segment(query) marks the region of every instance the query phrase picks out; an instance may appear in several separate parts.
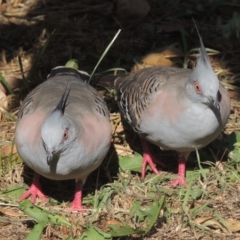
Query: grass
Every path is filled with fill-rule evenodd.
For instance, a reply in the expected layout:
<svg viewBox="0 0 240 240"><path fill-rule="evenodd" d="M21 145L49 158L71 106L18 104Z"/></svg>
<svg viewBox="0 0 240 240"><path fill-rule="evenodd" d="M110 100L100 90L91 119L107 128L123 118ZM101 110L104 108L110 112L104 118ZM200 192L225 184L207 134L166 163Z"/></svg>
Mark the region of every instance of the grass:
<svg viewBox="0 0 240 240"><path fill-rule="evenodd" d="M18 59L10 50L0 63L1 79L11 94L13 90L15 95L8 95L9 104L7 108L0 107L0 151L0 224L1 228L0 239L100 239L142 239L147 240L162 239L240 239L239 178L240 137L239 130L239 100L237 96L239 77L239 65L238 28L233 26L238 19L238 14L232 11L237 7L224 2L218 10L217 0L210 7L208 3L171 5L170 1L163 7L151 10L143 25L139 24L134 25L121 23L122 31L104 59L101 55L119 27L108 21L109 15L100 15L108 11L107 5L96 5L94 9L86 2L82 1L80 7L76 2L63 5L46 1L41 7L41 13L50 19L42 22L45 28L43 32L43 25L35 23L33 31L29 31L22 22L24 18L18 20L18 27L3 25L7 39L16 39L15 43L24 42L25 49L18 51ZM137 135L127 129L124 131L116 103L111 80L106 79L107 69L130 69L134 59L178 39L186 54L171 59L176 66L194 66L195 60L191 50L198 46L197 37L189 34L192 27L186 26L184 20L188 18L189 10L195 13L194 19L199 23L200 33L204 25L203 38L204 44L219 52L210 59L216 73L223 82L227 83L232 96L232 113L221 140L217 139L209 146L196 153L192 153L187 164L187 180L189 185L170 189L169 184L174 177L177 166L176 155L172 152L162 152L152 145L153 153L168 165L156 176L149 170L143 182L140 178L141 158L140 142ZM39 201L33 206L29 201L17 202L18 198L31 183L33 172L23 164L14 147L13 138L18 106L20 105L19 96L27 94L22 90L30 90L46 77L52 67L63 64L72 57L77 59L81 69L91 72L97 62L102 60L98 70L101 74L93 76L91 82L99 91L107 102L110 110L113 129L113 145L100 168L90 175L84 187L83 205L89 210L86 216L79 214L69 214L62 211L68 206L74 191L74 181L53 181L43 178L43 191L51 198L48 203ZM173 25L174 21L183 26L177 36L175 31L156 33L149 32L149 27L160 29L167 22ZM26 79L20 92L5 83L9 74ZM217 17L217 11L225 21L218 32L210 16ZM41 17L36 10L30 13L29 20L33 16ZM9 22L5 17L3 22ZM54 12L52 7L55 4Z"/></svg>
<svg viewBox="0 0 240 240"><path fill-rule="evenodd" d="M70 201L56 201L59 189L51 190L52 200L48 203L38 202L35 207L28 201L20 202L16 201L23 191L23 181L21 177L22 164L16 154L7 160L1 159L1 171L2 181L1 186L6 185L1 191L1 205L0 209L2 222L8 222L8 227L12 230L20 225L25 226L22 230L23 239L49 239L54 236L58 239L66 239L70 237L76 239L110 239L114 237L133 236L138 239L147 239L158 232L158 236L166 237L166 227L169 239L185 238L190 239L193 234L197 240L203 233L205 238L213 236L220 239L226 237L237 237L238 235L232 227L228 225L230 215L234 219L235 225L239 225L238 210L230 207L238 204L239 167L235 166L237 159L232 162L224 163L224 173L213 165L206 167L204 163L202 167L187 171L187 177L188 185L174 189L169 187L169 182L175 176L168 172L162 172L159 176L149 173L143 182L139 175L123 169L123 164L113 182L104 184L98 189L92 189L87 195L85 194L83 203L90 211L86 217L79 214L70 214L62 212ZM43 184L45 191L52 188L52 181L44 179L48 184ZM142 164L137 153L136 155L138 161L134 161L136 165ZM66 186L70 183L64 181L60 183ZM12 211L10 213L2 211L3 209ZM90 186L87 182L85 190ZM29 169L24 173L29 175ZM6 239L7 235L1 235ZM138 166L133 166L135 170ZM93 181L91 176L89 181ZM67 194L72 194L69 190ZM20 214L16 216L21 209Z"/></svg>

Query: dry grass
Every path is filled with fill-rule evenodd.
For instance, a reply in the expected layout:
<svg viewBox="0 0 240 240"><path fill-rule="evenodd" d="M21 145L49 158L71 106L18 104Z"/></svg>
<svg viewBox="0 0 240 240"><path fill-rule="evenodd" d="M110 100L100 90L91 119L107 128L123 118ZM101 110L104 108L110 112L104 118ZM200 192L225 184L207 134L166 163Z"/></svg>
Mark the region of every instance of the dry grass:
<svg viewBox="0 0 240 240"><path fill-rule="evenodd" d="M235 34L238 29L233 30L229 38L224 38L220 26L229 22L239 5L234 3L225 3L219 8L206 2L198 5L199 9L194 4L177 1L149 1L151 10L145 18L133 19L117 8L110 0L103 3L96 1L50 1L44 0L0 1L1 10L0 21L1 41L2 49L0 63L0 71L6 80L11 82L11 86L14 90L14 95L6 93L7 97L0 102L0 171L1 175L0 184L0 239L25 239L36 223L30 215L21 210L23 206L17 200L27 184L31 183L32 171L22 164L12 143L18 107L28 91L40 83L47 75L52 67L65 64L69 59L76 58L82 70L91 72L106 47L119 28L124 29L99 67L97 71L101 72L114 67L120 67L130 70L135 59L168 45L179 43L172 56L160 54L158 62L183 67L184 41L188 51L199 44L197 37L188 36L186 32L192 33L193 25L190 19L193 15L202 31L204 25L204 45L217 49L220 53L212 56L211 60L215 71L230 92L232 103L232 112L222 138L200 151L201 167L197 163L195 153L192 154L187 166L187 174L188 186L174 189L169 188L169 180L174 177L177 164L175 153L169 152L160 152L154 145L152 148L156 155L165 161L167 166L158 177L149 172L143 183L137 173L120 170L119 165L119 156L137 156L136 152L141 152L139 139L129 128L123 127L112 89L112 77L95 76L92 83L104 97L110 109L113 129L113 145L99 170L90 175L84 189L84 204L89 210L89 214L85 216L78 214L68 214L63 211L73 196L74 181L55 182L42 178L44 191L51 199L49 203L38 202L36 204L52 215L66 218L72 226L47 224L40 239L78 239L91 228L96 227L107 233L111 224L119 228L125 224L134 229L144 230L149 226L149 219L153 219L151 209L160 209L150 231L143 235L131 234L115 239L240 239L240 217L239 158L231 152L233 147L224 142L232 132L239 131L239 75L240 53L239 39ZM51 36L51 41L41 58L39 53ZM195 55L189 55L188 66L194 66ZM180 34L176 22L186 30ZM215 28L216 18L220 19L219 30ZM22 62L22 72L19 66L19 56ZM23 74L27 81L22 81ZM214 162L219 163L218 168ZM143 64L148 65L149 61Z"/></svg>

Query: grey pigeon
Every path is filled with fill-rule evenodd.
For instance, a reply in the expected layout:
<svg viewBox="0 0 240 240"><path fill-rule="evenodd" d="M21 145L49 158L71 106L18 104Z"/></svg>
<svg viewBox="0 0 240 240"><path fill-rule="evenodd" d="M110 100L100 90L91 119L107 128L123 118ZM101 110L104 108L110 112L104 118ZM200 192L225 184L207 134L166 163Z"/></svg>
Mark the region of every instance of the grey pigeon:
<svg viewBox="0 0 240 240"><path fill-rule="evenodd" d="M85 73L71 68L63 67L58 67L52 70L47 80L38 86L28 94L20 108L18 116L19 119L16 127L15 136L17 151L24 162L35 171L33 182L30 188L19 200L23 200L32 195L31 201L36 202L36 197L47 200L42 191L39 180L40 175L53 180L59 180L76 179L75 196L69 211L77 211L84 212L82 205L82 188L89 174L99 166L106 155L109 149L111 141L111 127L108 110L106 104L97 91L82 79L89 76Z"/></svg>
<svg viewBox="0 0 240 240"><path fill-rule="evenodd" d="M124 77L120 77L115 80L115 86L118 98L118 103L121 113L129 124L141 137L143 148L142 179L145 175L146 165L149 164L153 171L157 174L159 173L153 162L158 162L152 155L149 150L148 141L166 150L174 150L179 153L178 162L178 177L172 182L172 186L186 184L185 173L186 162L191 151L202 148L217 138L225 126L227 122L230 112L230 99L228 93L219 81L212 68L201 38L200 34L198 33L200 41L200 56L194 69L183 69L171 67L152 67L143 69L137 72Z"/></svg>

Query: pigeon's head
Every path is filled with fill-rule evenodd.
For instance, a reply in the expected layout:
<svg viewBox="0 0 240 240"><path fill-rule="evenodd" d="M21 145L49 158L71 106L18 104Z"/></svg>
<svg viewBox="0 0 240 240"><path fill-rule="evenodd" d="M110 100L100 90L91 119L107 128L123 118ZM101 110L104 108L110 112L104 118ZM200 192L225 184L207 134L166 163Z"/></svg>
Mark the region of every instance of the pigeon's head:
<svg viewBox="0 0 240 240"><path fill-rule="evenodd" d="M194 70L193 70L188 83L188 92L191 96L192 99L198 102L205 104L210 107L219 110L219 81L211 66L210 62L208 57L199 32L198 33L200 41L200 48L199 50L200 56L197 61L197 64Z"/></svg>
<svg viewBox="0 0 240 240"><path fill-rule="evenodd" d="M62 97L59 103L52 113L48 117L43 124L41 129L41 133L42 143L44 148L46 152L46 160L48 164L50 164L52 159L55 155L65 151L76 138L76 130L72 121L64 115L64 111L66 106L66 102L69 92L69 90L67 93L67 85L66 88Z"/></svg>

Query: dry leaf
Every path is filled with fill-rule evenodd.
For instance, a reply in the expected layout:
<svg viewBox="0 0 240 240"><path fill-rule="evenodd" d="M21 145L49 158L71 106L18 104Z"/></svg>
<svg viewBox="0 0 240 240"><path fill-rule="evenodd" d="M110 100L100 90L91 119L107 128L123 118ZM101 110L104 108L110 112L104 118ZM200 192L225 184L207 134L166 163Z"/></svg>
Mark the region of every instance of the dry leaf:
<svg viewBox="0 0 240 240"><path fill-rule="evenodd" d="M105 232L108 232L109 231L109 227L108 226L110 225L121 226L124 224L122 222L115 220L108 220L108 222L107 220L103 226L102 230Z"/></svg>
<svg viewBox="0 0 240 240"><path fill-rule="evenodd" d="M6 146L1 146L0 152L2 157L7 157L11 154L17 153L16 147L15 144L12 148L12 145L4 145Z"/></svg>
<svg viewBox="0 0 240 240"><path fill-rule="evenodd" d="M116 14L118 19L125 20L140 18L142 18L147 15L150 10L150 6L148 2L145 0L117 0L116 5Z"/></svg>
<svg viewBox="0 0 240 240"><path fill-rule="evenodd" d="M213 218L203 218L201 217L194 220L194 222L198 224L200 224L206 227L211 227L215 229L220 229L225 233L229 233L225 227L215 219Z"/></svg>
<svg viewBox="0 0 240 240"><path fill-rule="evenodd" d="M4 91L0 89L0 101L3 101L1 100L6 98L6 95Z"/></svg>
<svg viewBox="0 0 240 240"><path fill-rule="evenodd" d="M8 221L5 222L1 221L0 224L0 228L2 228L3 227L11 224L11 222L6 222Z"/></svg>
<svg viewBox="0 0 240 240"><path fill-rule="evenodd" d="M139 69L155 66L165 66L169 67L173 65L172 61L168 58L174 57L178 57L183 55L182 51L178 48L177 47L178 44L175 43L175 44L170 45L157 50L154 52L148 54L141 59L142 64L136 63L133 67L131 71L134 72L141 70Z"/></svg>
<svg viewBox="0 0 240 240"><path fill-rule="evenodd" d="M4 208L0 208L0 213L1 213L8 216L13 217L25 216L21 213L17 212L16 212L9 209Z"/></svg>
<svg viewBox="0 0 240 240"><path fill-rule="evenodd" d="M227 219L226 221L226 225L227 225L230 231L235 232L240 231L240 221L237 221L233 219Z"/></svg>
<svg viewBox="0 0 240 240"><path fill-rule="evenodd" d="M215 219L213 218L198 218L194 220L195 223L200 224L206 227L211 227L217 229L221 229L223 232L228 233L229 233L225 227ZM225 220L226 226L227 226L229 231L234 232L240 231L240 221L239 221L232 219L227 219Z"/></svg>

